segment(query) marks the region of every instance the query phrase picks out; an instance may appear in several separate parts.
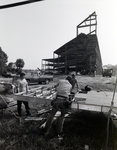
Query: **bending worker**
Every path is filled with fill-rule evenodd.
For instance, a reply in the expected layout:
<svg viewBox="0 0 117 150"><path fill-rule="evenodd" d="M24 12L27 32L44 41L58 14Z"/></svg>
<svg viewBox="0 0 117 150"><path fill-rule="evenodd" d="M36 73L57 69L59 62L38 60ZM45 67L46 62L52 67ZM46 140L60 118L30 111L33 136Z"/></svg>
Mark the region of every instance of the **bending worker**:
<svg viewBox="0 0 117 150"><path fill-rule="evenodd" d="M64 119L64 117L69 107L69 104L67 104L68 99L69 101L69 96L71 92L72 86L70 83L71 81L71 77L68 76L67 78L59 81L57 89L57 95L56 99L52 102L52 109L50 113L50 115L47 121L45 126L46 136L50 135L49 134L49 133L51 126L52 121L54 116L55 116L56 112L60 110L61 111L61 115L58 120L57 125L57 135L60 137L62 134Z"/></svg>

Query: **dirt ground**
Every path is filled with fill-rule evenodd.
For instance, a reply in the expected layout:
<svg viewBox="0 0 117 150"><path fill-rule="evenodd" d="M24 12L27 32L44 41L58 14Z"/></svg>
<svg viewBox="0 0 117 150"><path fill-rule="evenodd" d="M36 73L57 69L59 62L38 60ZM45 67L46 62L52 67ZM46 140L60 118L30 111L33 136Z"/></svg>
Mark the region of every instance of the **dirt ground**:
<svg viewBox="0 0 117 150"><path fill-rule="evenodd" d="M38 150L83 150L87 144L90 149L91 150L104 150L106 139L106 130L107 118L104 114L100 113L90 112L85 111L83 112L73 112L73 113L70 117L65 119L64 128L64 140L61 142L55 137L49 140L46 140L42 134L41 136L41 131L40 127L43 122L44 121L25 121L25 111L24 106L22 107L23 111L23 116L21 120L17 119L11 111L12 111L17 114L17 107L15 106L9 109L1 110L0 111L0 150ZM110 91L114 91L116 79L114 76L110 78L106 77L98 76L94 77L84 76L76 76L80 89L85 87L87 85L91 85L93 90ZM41 104L31 103L30 104L31 112L32 116L38 116L36 111L49 107ZM67 76L55 76L53 82L46 86L51 86L55 84L59 79L63 79ZM1 93L1 95L8 97L11 101L15 101L13 99L13 94L7 94L9 93L4 94ZM53 134L55 126L56 126L56 120L53 124L52 133ZM115 150L112 148L112 144L110 144L108 150ZM42 116L47 119L48 114L47 113ZM6 80L2 78L1 77L0 81ZM110 143L112 143L112 139L110 139Z"/></svg>

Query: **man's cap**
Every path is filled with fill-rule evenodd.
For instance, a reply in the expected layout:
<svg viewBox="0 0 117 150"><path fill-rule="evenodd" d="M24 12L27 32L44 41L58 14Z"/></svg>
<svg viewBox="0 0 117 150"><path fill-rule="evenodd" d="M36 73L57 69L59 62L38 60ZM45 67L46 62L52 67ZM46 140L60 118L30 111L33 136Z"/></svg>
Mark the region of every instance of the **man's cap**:
<svg viewBox="0 0 117 150"><path fill-rule="evenodd" d="M21 72L20 75L20 77L26 74L25 72Z"/></svg>

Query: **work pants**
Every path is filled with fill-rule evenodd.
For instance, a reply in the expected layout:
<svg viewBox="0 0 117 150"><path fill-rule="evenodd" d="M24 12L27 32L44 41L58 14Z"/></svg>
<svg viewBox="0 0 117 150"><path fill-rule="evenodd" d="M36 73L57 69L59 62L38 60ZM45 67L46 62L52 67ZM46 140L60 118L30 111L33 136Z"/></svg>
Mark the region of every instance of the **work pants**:
<svg viewBox="0 0 117 150"><path fill-rule="evenodd" d="M29 115L30 112L29 111L30 108L29 107L28 102L22 101L18 101L17 99L17 107L19 116L21 116L21 110L22 102L25 106L25 107L27 115Z"/></svg>
<svg viewBox="0 0 117 150"><path fill-rule="evenodd" d="M62 132L63 129L64 117L68 109L69 108L65 106L65 99L61 99L57 98L54 102L53 106L48 119L46 123L45 129L47 134L49 133L53 119L57 111L60 111L61 113L62 114L58 117L57 126L57 132L58 134Z"/></svg>

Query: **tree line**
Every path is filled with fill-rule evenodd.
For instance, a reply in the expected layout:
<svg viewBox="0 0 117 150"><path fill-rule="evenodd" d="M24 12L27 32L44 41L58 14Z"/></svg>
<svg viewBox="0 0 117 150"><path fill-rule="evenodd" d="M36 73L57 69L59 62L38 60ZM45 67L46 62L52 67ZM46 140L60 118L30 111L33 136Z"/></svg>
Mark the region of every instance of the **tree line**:
<svg viewBox="0 0 117 150"><path fill-rule="evenodd" d="M8 72L19 74L22 70L22 68L23 68L25 64L23 59L19 58L15 61L17 62L11 62L7 64L8 60L8 58L7 54L3 51L1 47L0 48L0 75L4 74Z"/></svg>

